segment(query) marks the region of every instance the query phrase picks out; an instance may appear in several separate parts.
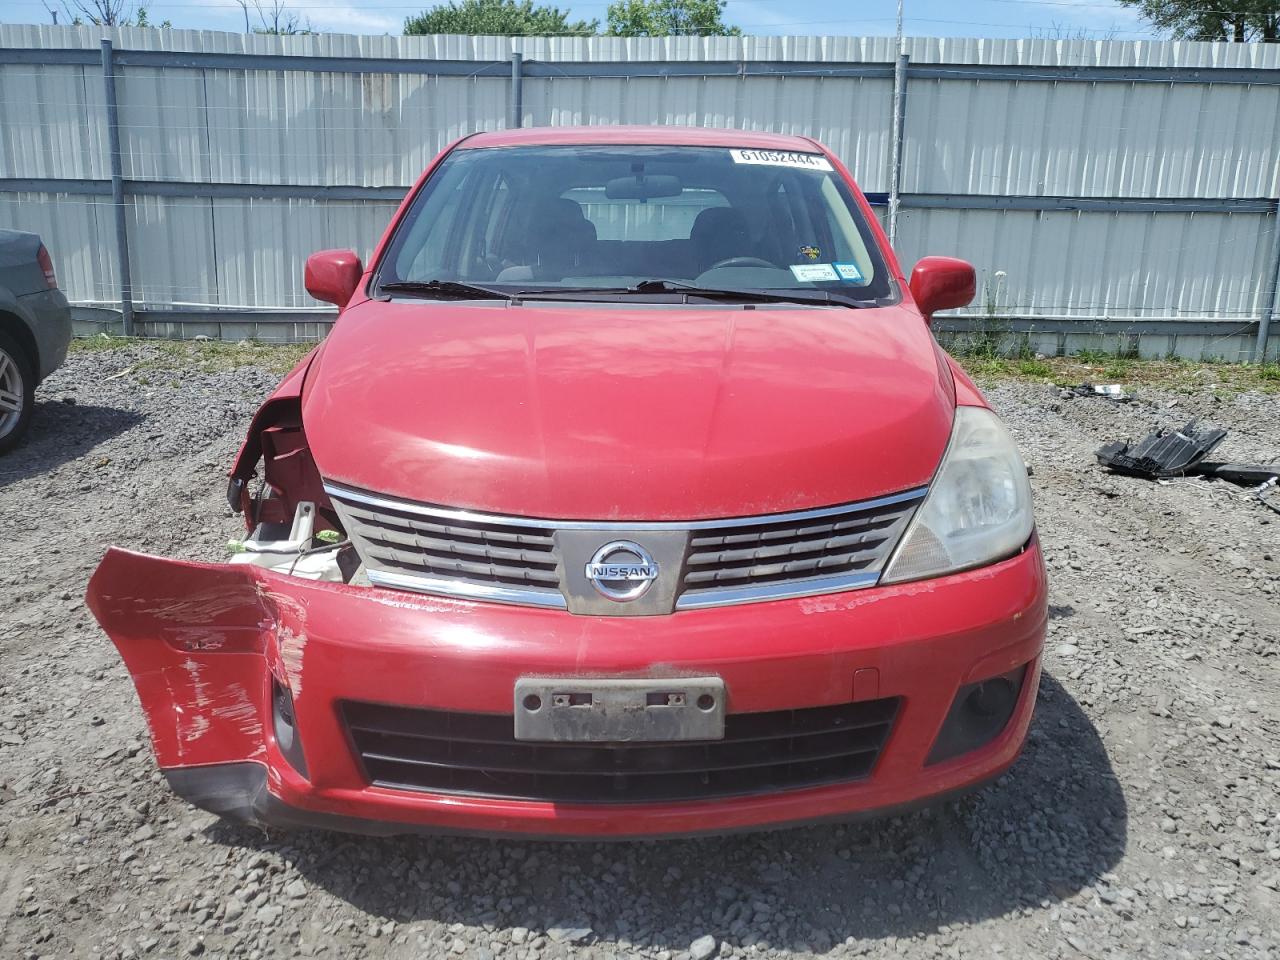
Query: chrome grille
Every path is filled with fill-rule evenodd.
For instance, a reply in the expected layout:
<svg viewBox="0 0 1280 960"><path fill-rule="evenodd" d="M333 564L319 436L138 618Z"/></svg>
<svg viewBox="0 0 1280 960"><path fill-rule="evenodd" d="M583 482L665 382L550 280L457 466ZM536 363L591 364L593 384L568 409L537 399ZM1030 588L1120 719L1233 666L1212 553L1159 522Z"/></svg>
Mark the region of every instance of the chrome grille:
<svg viewBox="0 0 1280 960"><path fill-rule="evenodd" d="M739 523L729 527L693 530L690 542L680 606L689 607L739 594L787 592L808 581L828 585L838 579L850 587L872 584L922 497L922 493L904 498L893 497L867 504L854 504L832 512L822 511L781 520L765 517L754 523Z"/></svg>
<svg viewBox="0 0 1280 960"><path fill-rule="evenodd" d="M642 538L645 531L677 531L689 537L682 568L669 574L679 578L674 609L689 609L833 592L872 586L927 491L924 487L861 503L756 517L675 522L617 522L555 521L476 513L399 500L326 482L325 487L374 584L439 594L563 608L568 606L557 531L599 532L603 542L619 529Z"/></svg>
<svg viewBox="0 0 1280 960"><path fill-rule="evenodd" d="M412 505L400 506L381 500L375 505L342 494L332 486L328 491L348 534L365 563L371 583L493 599L563 607L552 529L428 515L414 511Z"/></svg>

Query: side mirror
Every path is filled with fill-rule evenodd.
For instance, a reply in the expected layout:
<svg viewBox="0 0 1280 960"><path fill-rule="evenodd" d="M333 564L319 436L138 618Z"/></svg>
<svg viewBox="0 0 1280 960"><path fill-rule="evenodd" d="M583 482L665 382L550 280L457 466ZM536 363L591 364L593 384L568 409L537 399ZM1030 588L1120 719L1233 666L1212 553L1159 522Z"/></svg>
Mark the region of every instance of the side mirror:
<svg viewBox="0 0 1280 960"><path fill-rule="evenodd" d="M349 250L325 250L313 254L306 260L304 285L309 294L319 300L332 303L341 308L345 307L355 292L363 273L363 266L357 254Z"/></svg>
<svg viewBox="0 0 1280 960"><path fill-rule="evenodd" d="M909 285L912 295L928 323L936 311L966 306L974 299L976 292L976 278L973 266L968 262L951 257L931 256L920 259L913 269Z"/></svg>

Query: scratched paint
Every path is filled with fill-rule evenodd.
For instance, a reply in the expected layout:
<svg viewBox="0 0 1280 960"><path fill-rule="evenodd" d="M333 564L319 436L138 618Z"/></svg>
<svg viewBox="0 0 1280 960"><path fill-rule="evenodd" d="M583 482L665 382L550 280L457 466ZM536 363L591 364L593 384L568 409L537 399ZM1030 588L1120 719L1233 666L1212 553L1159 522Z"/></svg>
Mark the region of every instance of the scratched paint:
<svg viewBox="0 0 1280 960"><path fill-rule="evenodd" d="M346 587L351 591L360 591L366 594L369 599L381 605L399 609L418 611L426 613L464 613L475 612L480 605L475 603L452 601L433 602L429 601L408 601L379 592L371 588L357 587Z"/></svg>
<svg viewBox="0 0 1280 960"><path fill-rule="evenodd" d="M222 649L226 644L226 638L225 631L205 628L188 626L176 629L171 632L171 641L172 645L186 651L195 652L216 652Z"/></svg>
<svg viewBox="0 0 1280 960"><path fill-rule="evenodd" d="M300 698L303 690L303 664L307 637L305 633L295 631L283 625L278 630L279 655L281 666L285 673L290 690L295 702Z"/></svg>
<svg viewBox="0 0 1280 960"><path fill-rule="evenodd" d="M160 621L186 629L203 622L215 622L226 614L242 609L244 605L244 596L226 590L225 585L219 584L206 590L180 597L165 596L150 603L142 603L139 597L120 598L133 602L138 613L151 616ZM104 599L117 599L110 597Z"/></svg>
<svg viewBox="0 0 1280 960"><path fill-rule="evenodd" d="M258 710L242 683L232 683L222 690L215 692L203 677L205 666L193 658L188 658L180 664L187 680L182 685L190 689L190 695L180 699L171 685L170 693L174 701L174 711L180 755L185 755L184 744L194 743L202 738L217 724L232 724L241 734L257 743L253 756L264 753L263 729Z"/></svg>
<svg viewBox="0 0 1280 960"><path fill-rule="evenodd" d="M191 717L186 725L180 732L180 737L179 741L180 747L183 742L194 742L204 736L210 728L210 724L207 718L197 713ZM182 712L179 707L178 712Z"/></svg>
<svg viewBox="0 0 1280 960"><path fill-rule="evenodd" d="M217 701L210 711L213 717L220 721L232 724L245 736L254 740L258 743L254 756L266 751L262 741L263 729L258 709L243 686L238 683L232 683L216 697Z"/></svg>
<svg viewBox="0 0 1280 960"><path fill-rule="evenodd" d="M193 699L185 707L175 697L175 711L178 729L178 742L180 752L183 744L197 741L208 732L210 724L205 712L210 703L209 686L202 678L203 665L191 658L187 658L181 665L187 676Z"/></svg>
<svg viewBox="0 0 1280 960"><path fill-rule="evenodd" d="M275 628L279 668L283 671L295 703L303 693L303 678L307 637L305 629L307 614L305 603L285 590L278 589L275 583L259 581L255 585L260 598L268 609L274 612Z"/></svg>

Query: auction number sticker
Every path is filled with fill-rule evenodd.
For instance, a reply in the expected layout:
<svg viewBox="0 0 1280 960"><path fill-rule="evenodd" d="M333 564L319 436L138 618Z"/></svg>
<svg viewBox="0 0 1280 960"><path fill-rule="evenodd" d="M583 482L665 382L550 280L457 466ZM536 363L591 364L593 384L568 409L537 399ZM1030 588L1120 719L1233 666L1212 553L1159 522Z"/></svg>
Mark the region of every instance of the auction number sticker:
<svg viewBox="0 0 1280 960"><path fill-rule="evenodd" d="M789 266L797 281L806 282L812 282L835 281L839 279L836 271L830 263L817 263L813 264L798 264Z"/></svg>
<svg viewBox="0 0 1280 960"><path fill-rule="evenodd" d="M775 166L833 172L831 162L821 155L807 153L735 148L730 150L734 162L740 164Z"/></svg>

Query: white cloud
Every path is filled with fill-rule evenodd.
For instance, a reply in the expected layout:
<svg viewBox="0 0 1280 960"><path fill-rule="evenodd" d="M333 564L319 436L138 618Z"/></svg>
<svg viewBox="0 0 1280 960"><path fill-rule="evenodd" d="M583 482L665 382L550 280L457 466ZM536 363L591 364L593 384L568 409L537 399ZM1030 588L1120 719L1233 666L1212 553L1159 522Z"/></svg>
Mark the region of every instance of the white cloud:
<svg viewBox="0 0 1280 960"><path fill-rule="evenodd" d="M366 4L358 0L350 0L344 5L337 4L332 0L290 0L289 7L311 21L316 28L336 32L361 33L400 33L403 28L403 17L392 16L378 10L376 3Z"/></svg>

